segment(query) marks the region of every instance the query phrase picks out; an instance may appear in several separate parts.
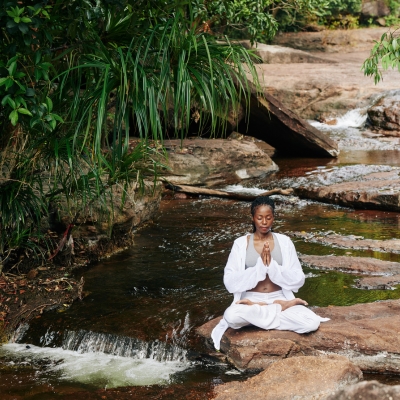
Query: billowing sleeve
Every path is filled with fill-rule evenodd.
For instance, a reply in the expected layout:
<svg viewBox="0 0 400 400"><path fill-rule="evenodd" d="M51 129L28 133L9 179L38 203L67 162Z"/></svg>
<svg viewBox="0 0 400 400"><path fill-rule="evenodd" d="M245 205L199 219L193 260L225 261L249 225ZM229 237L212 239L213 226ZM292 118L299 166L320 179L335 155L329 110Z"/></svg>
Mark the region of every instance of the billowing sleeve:
<svg viewBox="0 0 400 400"><path fill-rule="evenodd" d="M266 279L267 268L263 263L260 256L255 266L242 271L241 264L240 246L235 242L230 253L227 263L224 270L224 283L226 288L230 293L243 292L254 288L258 282Z"/></svg>
<svg viewBox="0 0 400 400"><path fill-rule="evenodd" d="M270 264L266 269L270 279L274 283L282 287L282 289L290 290L296 292L303 286L305 281L305 277L294 246L293 242L288 238L287 239L288 241L285 247L286 253L287 254L283 254L283 266L279 265L273 258Z"/></svg>

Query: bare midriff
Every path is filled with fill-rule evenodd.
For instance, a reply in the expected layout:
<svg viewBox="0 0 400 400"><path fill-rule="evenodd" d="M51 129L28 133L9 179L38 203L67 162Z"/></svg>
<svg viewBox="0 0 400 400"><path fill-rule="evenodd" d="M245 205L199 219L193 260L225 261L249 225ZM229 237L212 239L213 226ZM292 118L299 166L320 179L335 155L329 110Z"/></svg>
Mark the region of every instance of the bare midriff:
<svg viewBox="0 0 400 400"><path fill-rule="evenodd" d="M265 280L258 282L258 284L252 289L248 291L255 292L269 293L281 290L281 287L272 282L268 276L267 276Z"/></svg>
<svg viewBox="0 0 400 400"><path fill-rule="evenodd" d="M249 291L254 292L269 293L281 290L282 288L271 281L268 275L267 275L266 279L262 281L259 281L257 285L252 289L248 290ZM255 240L254 244L255 250L260 254L262 248L262 244L258 243ZM272 251L274 247L274 243L273 239L270 243L271 251Z"/></svg>

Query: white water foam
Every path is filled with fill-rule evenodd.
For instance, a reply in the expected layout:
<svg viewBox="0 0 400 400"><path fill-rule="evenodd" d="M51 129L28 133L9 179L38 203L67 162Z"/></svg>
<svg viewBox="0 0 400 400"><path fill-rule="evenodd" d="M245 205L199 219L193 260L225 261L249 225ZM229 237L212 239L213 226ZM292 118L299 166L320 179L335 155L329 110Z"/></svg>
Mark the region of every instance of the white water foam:
<svg viewBox="0 0 400 400"><path fill-rule="evenodd" d="M94 385L100 388L109 387L166 384L170 379L171 375L188 367L188 363L184 361L158 361L152 358L136 359L129 357L124 357L98 352L89 352L85 353L59 348L39 347L25 344L9 343L0 347L0 357L12 358L10 365L20 363L26 366L38 364L45 364L46 368L37 370L36 374L39 380L41 374L48 376L52 375L58 379Z"/></svg>
<svg viewBox="0 0 400 400"><path fill-rule="evenodd" d="M180 320L169 339L168 336L165 342L157 340L149 342L129 337L81 330L75 331L65 331L63 335L62 347L55 347L56 336L55 331L49 330L40 338L41 347L28 344L10 343L0 347L0 357L4 360L11 359L10 365L17 364L34 367L37 380L53 377L57 379L94 385L100 388L109 387L161 384L168 383L172 374L188 368L189 363L186 357L187 350L183 347L186 343L187 335L191 328L188 314L187 313L182 330ZM46 367L36 369L38 365Z"/></svg>
<svg viewBox="0 0 400 400"><path fill-rule="evenodd" d="M367 108L360 108L354 109L349 111L341 117L335 118L336 123L332 125L319 122L315 121L310 121L310 124L317 128L321 130L327 130L347 128L358 128L362 127L365 123L367 119ZM331 119L334 120L334 118Z"/></svg>
<svg viewBox="0 0 400 400"><path fill-rule="evenodd" d="M335 124L328 124L310 120L309 123L316 128L328 134L331 138L337 142L340 150L361 150L365 151L372 150L400 150L400 142L399 138L385 136L369 130L364 127L367 120L367 113L368 107L352 109L342 116L336 118L332 117L331 122Z"/></svg>
<svg viewBox="0 0 400 400"><path fill-rule="evenodd" d="M0 349L0 356L12 357L12 364L19 363L27 366L38 363L45 363L47 367L42 374L58 376L57 379L90 384L100 387L111 387L163 384L167 383L173 373L184 370L188 367L187 362L175 361L168 361L160 362L150 358L142 359L136 359L101 353L81 353L60 348L40 347L16 343L4 344ZM36 374L40 376L43 369L39 369Z"/></svg>

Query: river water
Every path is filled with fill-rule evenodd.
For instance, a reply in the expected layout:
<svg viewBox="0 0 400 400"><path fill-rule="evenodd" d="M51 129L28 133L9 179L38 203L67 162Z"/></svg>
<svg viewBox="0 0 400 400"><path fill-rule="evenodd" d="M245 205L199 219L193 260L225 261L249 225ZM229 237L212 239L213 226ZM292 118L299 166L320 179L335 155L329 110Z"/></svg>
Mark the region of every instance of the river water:
<svg viewBox="0 0 400 400"><path fill-rule="evenodd" d="M182 200L164 200L154 222L143 228L137 233L132 247L76 275L85 277L86 297L69 307L48 312L29 326L22 326L14 342L0 347L0 391L5 399L91 398L101 388L108 396L92 398L123 398L120 391L112 392L113 388L136 388L129 398L156 398L164 390L166 394L162 398L179 399L194 390L200 398L205 398L214 385L247 377L230 367L206 356L206 350L193 331L196 327L221 314L232 300L222 284L223 270L233 239L251 230L249 204L244 202L206 198ZM289 197L275 196L277 207L276 232L301 231L323 234L329 231L344 235L353 235L376 239L398 238L400 219L399 213L348 209ZM246 182L226 189L240 191L259 192L283 182L289 187L300 177L342 165L356 164L400 166L399 149L384 150L380 148L351 150L343 144L340 159L275 159L281 170L268 178ZM298 295L312 306L344 305L400 298L400 290L362 290L354 288L355 275L305 269L307 280ZM400 254L343 249L296 239L296 250L301 254L365 256L400 262ZM389 383L400 383L398 377L380 377ZM329 131L332 136L343 135L337 130Z"/></svg>

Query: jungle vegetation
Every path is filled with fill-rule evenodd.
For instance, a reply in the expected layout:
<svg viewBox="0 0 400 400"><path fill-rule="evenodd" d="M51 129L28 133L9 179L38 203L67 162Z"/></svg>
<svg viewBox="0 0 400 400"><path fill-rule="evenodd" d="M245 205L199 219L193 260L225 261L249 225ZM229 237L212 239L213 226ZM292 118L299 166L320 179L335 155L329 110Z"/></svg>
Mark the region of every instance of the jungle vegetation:
<svg viewBox="0 0 400 400"><path fill-rule="evenodd" d="M250 53L232 40L240 38L268 41L280 30L301 29L310 23L331 25L344 14L358 15L361 0L118 0L22 0L4 0L0 7L0 269L14 265L22 257L48 258L52 248L46 237L48 226L42 222L50 216L56 220L61 209L71 224L95 204L106 208L112 198L113 188L117 184L126 194L129 187L135 186L139 193L145 189L145 179L156 180L163 161L162 141L166 137L184 137L195 116L199 123L199 130L208 129L211 134L224 124L224 115L239 102L246 103L249 93L245 74L250 74L257 86L257 77ZM140 137L133 148L130 144L130 136Z"/></svg>

